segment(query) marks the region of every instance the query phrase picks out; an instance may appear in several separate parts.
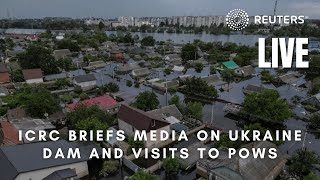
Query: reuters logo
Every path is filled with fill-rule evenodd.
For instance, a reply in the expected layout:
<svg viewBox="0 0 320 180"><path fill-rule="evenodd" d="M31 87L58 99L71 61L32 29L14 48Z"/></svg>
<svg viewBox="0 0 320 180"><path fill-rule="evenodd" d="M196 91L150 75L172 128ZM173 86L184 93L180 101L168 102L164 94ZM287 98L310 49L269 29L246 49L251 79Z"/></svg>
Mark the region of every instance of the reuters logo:
<svg viewBox="0 0 320 180"><path fill-rule="evenodd" d="M226 19L226 23L228 27L235 31L239 31L242 30L248 26L249 22L249 17L247 13L243 10L239 9L234 9L227 14Z"/></svg>

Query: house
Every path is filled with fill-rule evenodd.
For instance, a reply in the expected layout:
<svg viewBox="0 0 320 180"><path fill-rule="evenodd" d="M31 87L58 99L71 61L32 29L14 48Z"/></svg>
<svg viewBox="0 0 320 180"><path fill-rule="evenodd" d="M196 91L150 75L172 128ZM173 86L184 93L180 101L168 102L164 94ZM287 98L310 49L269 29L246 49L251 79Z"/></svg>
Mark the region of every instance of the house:
<svg viewBox="0 0 320 180"><path fill-rule="evenodd" d="M8 121L0 121L0 146L2 145L7 146L12 145L16 145L20 143L18 135L18 130L14 127L15 126Z"/></svg>
<svg viewBox="0 0 320 180"><path fill-rule="evenodd" d="M215 159L205 158L198 161L197 164L196 174L206 179L232 180L272 180L276 179L278 175L282 172L285 166L286 160L285 156L281 152L276 145L270 142L266 141L257 142L246 144L242 148L252 149L250 148L258 148L265 149L267 153L270 148L274 148L278 151L277 156L274 160L268 157L262 158L255 158L251 155L247 158L242 158L237 154L229 158L227 151L220 151L219 157Z"/></svg>
<svg viewBox="0 0 320 180"><path fill-rule="evenodd" d="M92 70L93 70L105 67L107 64L103 61L92 61L94 62L89 62L89 65L85 67L83 67L83 69L91 71Z"/></svg>
<svg viewBox="0 0 320 180"><path fill-rule="evenodd" d="M95 76L93 75L95 74L85 74L87 75L82 75L74 77L73 83L78 86L79 86L84 90L88 90L93 88L96 87L97 81Z"/></svg>
<svg viewBox="0 0 320 180"><path fill-rule="evenodd" d="M178 120L179 121L181 121L183 119L183 115L182 114L179 110L176 105L172 104L174 105L171 105L159 108L160 109L157 109L146 112L150 115L155 117L159 119L165 119L166 117L170 117L172 116Z"/></svg>
<svg viewBox="0 0 320 180"><path fill-rule="evenodd" d="M180 55L178 54L167 54L169 55L165 55L164 59L167 63L168 64L177 65L181 65L182 63L182 59Z"/></svg>
<svg viewBox="0 0 320 180"><path fill-rule="evenodd" d="M88 99L80 102L69 104L66 105L66 106L69 111L74 109L75 108L80 105L90 106L97 105L100 109L105 111L111 114L114 114L118 112L120 104L114 99L111 97L107 95L103 95L105 96L101 96L93 98Z"/></svg>
<svg viewBox="0 0 320 180"><path fill-rule="evenodd" d="M118 50L114 50L110 52L111 59L114 61L123 61L124 59L124 55L123 51Z"/></svg>
<svg viewBox="0 0 320 180"><path fill-rule="evenodd" d="M39 68L37 69L26 69L22 70L23 75L25 80L27 84L38 83L43 83L43 73L41 69Z"/></svg>
<svg viewBox="0 0 320 180"><path fill-rule="evenodd" d="M0 66L0 84L5 83L9 83L10 81L10 75L8 69L5 64L1 63Z"/></svg>
<svg viewBox="0 0 320 180"><path fill-rule="evenodd" d="M312 96L301 101L302 104L305 105L310 105L315 107L319 109L320 109L320 93L317 94Z"/></svg>
<svg viewBox="0 0 320 180"><path fill-rule="evenodd" d="M233 70L239 68L239 66L232 60L228 60L230 61L226 61L222 63L222 67L220 68L225 69L229 69Z"/></svg>
<svg viewBox="0 0 320 180"><path fill-rule="evenodd" d="M132 69L132 73L131 73L133 77L145 77L149 75L150 74L150 70L147 68L142 68L133 70Z"/></svg>
<svg viewBox="0 0 320 180"><path fill-rule="evenodd" d="M72 54L70 50L68 49L58 49L60 50L55 50L53 51L53 55L56 60L67 58L67 57L71 57Z"/></svg>
<svg viewBox="0 0 320 180"><path fill-rule="evenodd" d="M118 119L119 130L123 130L127 136L133 136L136 130L137 131L146 131L147 135L147 136L150 137L150 130L155 130L159 135L160 131L166 131L170 133L170 123L164 120L154 117L143 111L129 106L124 104L122 104L119 111L117 115ZM161 142L159 138L157 138L157 141L152 141L151 142L149 138L144 142L145 147L152 147L156 146Z"/></svg>
<svg viewBox="0 0 320 180"><path fill-rule="evenodd" d="M155 81L147 81L151 83L150 87L157 89L161 91L165 91L169 89L174 89L179 87L179 81L177 80L166 81L158 79L153 80Z"/></svg>
<svg viewBox="0 0 320 180"><path fill-rule="evenodd" d="M211 75L209 76L205 76L201 78L202 80L206 82L209 86L219 86L227 84L228 83L222 80L221 79L221 78L216 75Z"/></svg>
<svg viewBox="0 0 320 180"><path fill-rule="evenodd" d="M244 88L243 87L243 92L246 96L247 95L255 93L260 94L266 90L267 90L269 89L262 86L259 86L250 84Z"/></svg>
<svg viewBox="0 0 320 180"><path fill-rule="evenodd" d="M66 140L61 140L57 141L41 142L36 143L24 144L12 146L0 147L0 159L1 175L1 179L19 180L32 179L49 179L63 173L63 177L78 179L85 177L89 174L88 167L88 163L91 149L95 148L99 149L99 147L92 143L67 142ZM69 149L74 149L79 148L81 153L81 157L77 158L57 158L57 159L53 157L46 159L43 158L43 148L49 148L53 153L57 152L58 148L61 148L62 152L68 152ZM57 179L61 179L61 177Z"/></svg>
<svg viewBox="0 0 320 180"><path fill-rule="evenodd" d="M139 69L141 68L139 64L137 63L131 63L129 64L122 64L117 66L115 70L118 72L116 73L124 74L132 71L133 70Z"/></svg>
<svg viewBox="0 0 320 180"><path fill-rule="evenodd" d="M256 72L253 66L249 65L247 66L241 67L234 70L235 74L240 77L249 77L255 74L256 74Z"/></svg>
<svg viewBox="0 0 320 180"><path fill-rule="evenodd" d="M298 82L300 77L301 77L301 75L297 73L290 73L283 75L279 76L276 80L277 81L280 83L293 85L294 84Z"/></svg>

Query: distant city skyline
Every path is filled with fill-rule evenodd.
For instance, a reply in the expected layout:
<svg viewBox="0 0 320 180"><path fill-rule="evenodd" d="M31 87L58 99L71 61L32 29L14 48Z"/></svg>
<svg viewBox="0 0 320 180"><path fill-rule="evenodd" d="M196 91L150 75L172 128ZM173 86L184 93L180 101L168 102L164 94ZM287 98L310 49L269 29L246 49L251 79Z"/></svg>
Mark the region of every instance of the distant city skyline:
<svg viewBox="0 0 320 180"><path fill-rule="evenodd" d="M249 15L258 15L265 14L269 15L273 14L275 0L222 0L140 0L29 0L25 1L21 0L1 0L0 7L0 18L32 18L55 17L68 17L77 18L92 17L111 18L121 16L127 16L142 17L146 16L151 17L180 16L199 16L222 15L226 15L231 9L240 8L246 10ZM277 14L282 15L301 15L308 16L311 18L320 18L320 2L316 0L278 0Z"/></svg>

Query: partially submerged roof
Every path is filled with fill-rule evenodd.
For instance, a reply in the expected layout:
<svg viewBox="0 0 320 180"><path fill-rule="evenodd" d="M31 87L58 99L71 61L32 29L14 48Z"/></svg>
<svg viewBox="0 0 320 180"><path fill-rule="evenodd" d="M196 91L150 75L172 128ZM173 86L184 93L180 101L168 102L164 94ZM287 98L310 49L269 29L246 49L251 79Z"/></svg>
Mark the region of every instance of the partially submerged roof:
<svg viewBox="0 0 320 180"><path fill-rule="evenodd" d="M52 173L48 176L43 179L44 180L62 180L72 178L77 176L76 172L74 172L76 171L69 168L66 169L64 169L56 171Z"/></svg>
<svg viewBox="0 0 320 180"><path fill-rule="evenodd" d="M79 83L91 81L95 81L96 80L96 76L95 78L94 74L85 74L87 75L83 75L74 77L76 82Z"/></svg>
<svg viewBox="0 0 320 180"><path fill-rule="evenodd" d="M183 116L182 114L176 106L176 105L172 104L174 105L164 106L166 107L161 107L161 108L146 112L150 115L155 117L159 119L164 119L168 117L172 116L178 119L178 120L182 120Z"/></svg>
<svg viewBox="0 0 320 180"><path fill-rule="evenodd" d="M103 96L101 96L85 100L77 103L67 104L67 108L72 109L76 108L77 106L82 105L88 106L97 105L102 109L106 109L114 107L118 105L118 102L114 99L111 97L107 95Z"/></svg>
<svg viewBox="0 0 320 180"><path fill-rule="evenodd" d="M22 70L23 75L25 80L36 79L43 78L43 73L41 69L39 68L35 69L26 69Z"/></svg>
<svg viewBox="0 0 320 180"><path fill-rule="evenodd" d="M200 78L207 83L208 83L208 85L214 86L218 86L222 85L227 84L226 82L220 79L221 78L216 75L209 75L211 76L207 76Z"/></svg>
<svg viewBox="0 0 320 180"><path fill-rule="evenodd" d="M222 63L226 68L231 69L235 69L240 67L232 60L228 60L230 61L226 61Z"/></svg>
<svg viewBox="0 0 320 180"><path fill-rule="evenodd" d="M256 72L253 66L249 65L247 66L241 67L237 69L236 70L237 73L242 75L243 77L247 77L252 75L256 73Z"/></svg>
<svg viewBox="0 0 320 180"><path fill-rule="evenodd" d="M138 130L146 130L146 132L149 132L151 130L155 130L166 126L170 124L169 123L165 121L154 117L143 111L129 106L124 104L122 104L118 113L118 118L124 121L134 127Z"/></svg>
<svg viewBox="0 0 320 180"><path fill-rule="evenodd" d="M150 70L147 68L139 68L141 69L136 69L132 71L132 75L138 77L142 76L146 76L150 74Z"/></svg>

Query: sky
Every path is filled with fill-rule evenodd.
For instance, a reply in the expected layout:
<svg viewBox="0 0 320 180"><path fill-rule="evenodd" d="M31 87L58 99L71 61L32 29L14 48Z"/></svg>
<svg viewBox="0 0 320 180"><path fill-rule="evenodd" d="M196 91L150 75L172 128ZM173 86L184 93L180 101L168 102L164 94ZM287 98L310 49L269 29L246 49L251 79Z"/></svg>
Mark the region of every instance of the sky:
<svg viewBox="0 0 320 180"><path fill-rule="evenodd" d="M231 10L238 8L245 10L250 16L259 15L273 15L275 0L0 0L0 18L7 18L8 14L12 18L32 18L55 17L71 17L75 18L90 17L94 17L111 18L121 16L132 16L136 17L149 16L183 16L188 15L192 16L219 15L225 15ZM320 0L278 0L277 15L302 15L320 19Z"/></svg>

